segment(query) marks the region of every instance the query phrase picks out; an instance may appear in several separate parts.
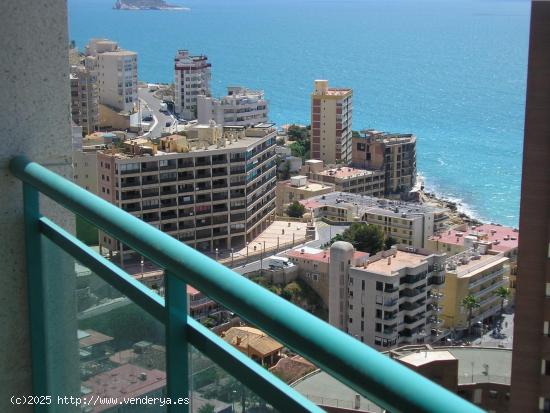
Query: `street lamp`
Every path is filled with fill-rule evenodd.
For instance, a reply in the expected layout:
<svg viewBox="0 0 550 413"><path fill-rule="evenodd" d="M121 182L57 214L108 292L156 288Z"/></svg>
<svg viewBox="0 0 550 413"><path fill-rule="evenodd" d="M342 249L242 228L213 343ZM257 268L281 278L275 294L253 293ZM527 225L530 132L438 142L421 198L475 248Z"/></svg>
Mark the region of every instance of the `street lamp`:
<svg viewBox="0 0 550 413"><path fill-rule="evenodd" d="M246 264L244 265L248 264L249 252L249 242L246 242Z"/></svg>
<svg viewBox="0 0 550 413"><path fill-rule="evenodd" d="M217 262L218 260L219 252L218 248L215 248L215 258Z"/></svg>
<svg viewBox="0 0 550 413"><path fill-rule="evenodd" d="M140 259L141 275L142 280L144 276L144 262L143 255Z"/></svg>
<svg viewBox="0 0 550 413"><path fill-rule="evenodd" d="M262 250L260 250L261 255L260 264L260 270L264 269L263 268L263 253L264 251ZM260 244L260 248L262 244L259 241L258 244ZM265 241L264 240L264 244L265 246ZM265 247L264 248L265 251Z"/></svg>

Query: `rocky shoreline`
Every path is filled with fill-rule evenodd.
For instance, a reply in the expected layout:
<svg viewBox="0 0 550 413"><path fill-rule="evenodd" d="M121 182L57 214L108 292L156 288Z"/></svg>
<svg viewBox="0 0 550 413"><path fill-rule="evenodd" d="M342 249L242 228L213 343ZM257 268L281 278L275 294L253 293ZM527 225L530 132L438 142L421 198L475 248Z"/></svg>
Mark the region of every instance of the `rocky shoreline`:
<svg viewBox="0 0 550 413"><path fill-rule="evenodd" d="M420 202L424 204L432 205L437 207L445 209L448 211L449 219L452 225L468 224L472 226L476 226L484 224L483 222L466 214L466 213L460 211L460 204L455 202L443 199L436 196L435 194L422 190L419 191L420 195Z"/></svg>

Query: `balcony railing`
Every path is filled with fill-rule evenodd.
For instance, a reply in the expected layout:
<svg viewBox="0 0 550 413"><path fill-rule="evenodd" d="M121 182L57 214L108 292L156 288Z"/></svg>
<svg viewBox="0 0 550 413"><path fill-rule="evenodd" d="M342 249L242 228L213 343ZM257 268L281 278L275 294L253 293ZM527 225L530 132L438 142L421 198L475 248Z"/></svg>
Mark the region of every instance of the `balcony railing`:
<svg viewBox="0 0 550 413"><path fill-rule="evenodd" d="M10 168L13 174L23 181L23 189L30 312L30 327L32 347L33 391L35 395L50 394L52 389L50 365L46 356L48 329L44 310L46 285L41 266L41 240L46 237L166 326L166 341L167 395L171 400L189 397L188 345L192 345L234 376L276 409L291 412L323 412L320 408L270 373L264 368L187 315L186 283L188 283L320 367L364 397L392 412L413 412L483 413L480 409L326 323L213 260L43 167L20 156L11 161ZM40 215L39 192L106 232L165 270L165 299L154 292L55 224L49 219ZM168 405L168 412L188 412L188 406ZM37 411L54 411L48 406L41 406Z"/></svg>

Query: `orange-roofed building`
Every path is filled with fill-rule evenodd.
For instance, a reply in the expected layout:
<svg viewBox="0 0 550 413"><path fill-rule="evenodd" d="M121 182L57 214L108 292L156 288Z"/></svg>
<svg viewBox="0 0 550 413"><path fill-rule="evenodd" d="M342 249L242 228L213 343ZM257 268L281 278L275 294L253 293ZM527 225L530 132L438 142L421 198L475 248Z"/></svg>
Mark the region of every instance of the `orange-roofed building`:
<svg viewBox="0 0 550 413"><path fill-rule="evenodd" d="M222 334L222 338L228 343L232 345L252 359L261 364L267 366L273 366L279 359L279 354L283 347L283 345L267 335L260 330L255 328L242 326L240 327L232 327Z"/></svg>

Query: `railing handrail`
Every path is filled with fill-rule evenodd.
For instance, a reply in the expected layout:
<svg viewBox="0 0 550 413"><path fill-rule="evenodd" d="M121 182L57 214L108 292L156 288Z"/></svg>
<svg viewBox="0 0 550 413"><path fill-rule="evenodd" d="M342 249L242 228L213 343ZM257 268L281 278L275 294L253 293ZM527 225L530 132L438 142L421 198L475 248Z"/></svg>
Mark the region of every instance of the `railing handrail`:
<svg viewBox="0 0 550 413"><path fill-rule="evenodd" d="M15 176L154 262L162 268L214 299L314 363L340 381L375 403L393 412L415 412L446 413L483 412L479 408L402 365L390 359L343 332L281 298L186 245L42 166L21 156L11 159L10 169Z"/></svg>

